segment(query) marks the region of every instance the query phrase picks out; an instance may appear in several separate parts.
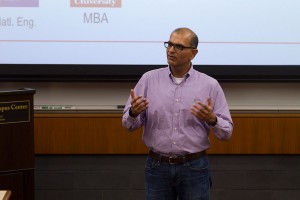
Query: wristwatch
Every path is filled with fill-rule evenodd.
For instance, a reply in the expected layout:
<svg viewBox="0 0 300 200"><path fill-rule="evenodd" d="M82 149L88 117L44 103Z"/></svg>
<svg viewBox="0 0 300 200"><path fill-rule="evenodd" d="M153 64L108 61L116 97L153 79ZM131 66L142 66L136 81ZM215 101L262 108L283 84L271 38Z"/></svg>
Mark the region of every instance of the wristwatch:
<svg viewBox="0 0 300 200"><path fill-rule="evenodd" d="M130 107L129 112L129 116L133 117L134 118L138 116L139 115L135 115L132 113L132 109Z"/></svg>
<svg viewBox="0 0 300 200"><path fill-rule="evenodd" d="M216 117L214 122L210 123L208 123L209 126L214 127L218 122L217 117Z"/></svg>

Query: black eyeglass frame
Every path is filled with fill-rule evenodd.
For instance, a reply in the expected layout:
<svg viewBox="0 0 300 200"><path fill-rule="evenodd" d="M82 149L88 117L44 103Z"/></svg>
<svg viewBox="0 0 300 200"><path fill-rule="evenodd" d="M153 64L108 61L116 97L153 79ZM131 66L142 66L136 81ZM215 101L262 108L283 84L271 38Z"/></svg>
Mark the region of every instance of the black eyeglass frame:
<svg viewBox="0 0 300 200"><path fill-rule="evenodd" d="M175 47L173 48L180 51L183 51L185 49L197 49L194 47L187 47L180 44L174 44L168 41L169 42L164 42L164 44L165 48L170 49L171 47Z"/></svg>

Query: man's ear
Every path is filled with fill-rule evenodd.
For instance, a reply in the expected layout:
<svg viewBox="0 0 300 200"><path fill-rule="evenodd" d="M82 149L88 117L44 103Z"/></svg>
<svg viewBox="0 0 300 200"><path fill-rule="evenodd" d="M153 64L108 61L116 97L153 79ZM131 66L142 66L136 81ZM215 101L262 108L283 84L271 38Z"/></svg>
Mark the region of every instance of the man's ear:
<svg viewBox="0 0 300 200"><path fill-rule="evenodd" d="M190 59L191 60L193 60L196 55L197 55L198 51L198 49L193 49L193 53Z"/></svg>

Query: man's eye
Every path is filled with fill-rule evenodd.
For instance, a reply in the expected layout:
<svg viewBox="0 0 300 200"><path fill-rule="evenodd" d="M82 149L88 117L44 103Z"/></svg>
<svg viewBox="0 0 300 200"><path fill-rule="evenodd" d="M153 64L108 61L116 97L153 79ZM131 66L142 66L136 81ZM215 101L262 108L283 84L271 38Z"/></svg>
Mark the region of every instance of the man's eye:
<svg viewBox="0 0 300 200"><path fill-rule="evenodd" d="M175 48L179 50L182 50L183 48L183 46L181 45L174 45Z"/></svg>

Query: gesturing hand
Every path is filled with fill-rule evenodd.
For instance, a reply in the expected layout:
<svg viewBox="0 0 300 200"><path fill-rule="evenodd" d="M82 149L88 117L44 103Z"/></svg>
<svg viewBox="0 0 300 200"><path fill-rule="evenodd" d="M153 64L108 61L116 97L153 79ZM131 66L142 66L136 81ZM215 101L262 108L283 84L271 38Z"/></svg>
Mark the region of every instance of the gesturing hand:
<svg viewBox="0 0 300 200"><path fill-rule="evenodd" d="M130 92L131 98L131 113L134 117L138 116L141 112L145 111L148 107L149 103L146 98L145 98L141 96L135 96L134 90L132 88Z"/></svg>
<svg viewBox="0 0 300 200"><path fill-rule="evenodd" d="M205 104L199 100L194 103L191 108L191 113L195 116L200 120L202 120L206 122L206 123L210 125L215 124L217 119L215 114L212 109L212 104L211 99L212 98L208 97L207 102L207 104Z"/></svg>

